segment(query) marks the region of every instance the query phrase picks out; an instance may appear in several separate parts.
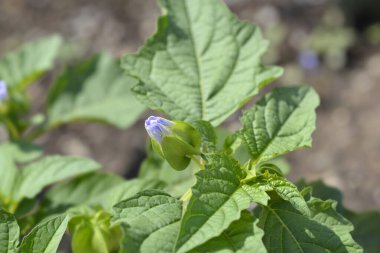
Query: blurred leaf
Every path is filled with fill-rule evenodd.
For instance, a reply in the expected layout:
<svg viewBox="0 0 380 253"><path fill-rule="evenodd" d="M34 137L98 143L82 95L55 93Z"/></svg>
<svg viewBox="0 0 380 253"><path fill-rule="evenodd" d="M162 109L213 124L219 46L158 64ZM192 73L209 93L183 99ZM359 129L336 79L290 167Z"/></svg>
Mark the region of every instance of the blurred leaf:
<svg viewBox="0 0 380 253"><path fill-rule="evenodd" d="M125 76L119 66L119 62L107 54L102 54L91 58L73 67L67 68L58 78L50 90L48 96L48 126L53 127L66 123L78 121L92 121L106 123L121 128L126 128L135 122L139 116L145 109L133 96L130 88L138 82L136 80Z"/></svg>
<svg viewBox="0 0 380 253"><path fill-rule="evenodd" d="M94 161L85 158L56 156L48 156L38 161L31 163L21 170L13 188L13 199L19 201L25 198L33 198L45 187L51 184L73 177L77 176L99 169L100 165Z"/></svg>
<svg viewBox="0 0 380 253"><path fill-rule="evenodd" d="M122 66L128 74L139 79L139 83L133 88L138 98L152 109L163 111L175 119L187 121L196 120L205 120L214 125L219 125L253 96L264 86L271 81L282 75L282 68L260 65L260 59L267 48L268 42L264 40L258 27L252 24L240 22L220 0L163 0L159 2L165 15L159 19L157 32L136 55L125 55L122 61Z"/></svg>
<svg viewBox="0 0 380 253"><path fill-rule="evenodd" d="M175 245L180 223L182 212L182 203L178 200L163 192L159 191L148 190L140 193L115 205L114 210L114 222L121 223L124 233L124 237L121 244L121 252L137 252L146 253L157 252L166 253L174 252Z"/></svg>
<svg viewBox="0 0 380 253"><path fill-rule="evenodd" d="M356 213L346 210L345 215L352 223L355 229L352 233L353 238L363 247L365 253L378 253L380 248L380 211L372 211L360 213Z"/></svg>
<svg viewBox="0 0 380 253"><path fill-rule="evenodd" d="M262 241L264 233L257 225L258 220L255 220L253 216L247 211L243 211L240 219L232 223L221 235L210 240L195 249L190 251L192 253L201 253L206 252L210 253L214 252L223 253L252 253L250 252L259 253L266 253L267 251Z"/></svg>
<svg viewBox="0 0 380 253"><path fill-rule="evenodd" d="M62 237L66 230L68 222L68 218L66 214L63 214L47 220L42 222L32 229L30 233L24 238L21 244L20 252L25 253L49 253L56 252L62 238Z"/></svg>
<svg viewBox="0 0 380 253"><path fill-rule="evenodd" d="M315 109L319 103L319 98L315 91L310 87L304 86L297 87L275 88L272 92L268 94L250 109L244 112L241 120L243 124L243 128L241 131L241 136L249 151L252 158L257 163L268 160L285 153L304 147L310 147L312 142L311 135L315 128L315 122L316 118Z"/></svg>
<svg viewBox="0 0 380 253"><path fill-rule="evenodd" d="M42 155L42 151L41 148L35 145L21 142L7 142L0 144L0 170L1 174L0 181L0 206L4 204L7 210L12 203L13 200L9 197L13 194L14 185L19 173L17 169L16 162L27 162L35 159Z"/></svg>
<svg viewBox="0 0 380 253"><path fill-rule="evenodd" d="M18 253L18 247L20 230L16 220L14 216L13 215L8 213L1 209L0 210L0 253Z"/></svg>
<svg viewBox="0 0 380 253"><path fill-rule="evenodd" d="M107 210L111 210L112 206L123 199L129 198L142 190L152 188L160 188L160 185L156 182L152 182L152 180L136 179L127 181L120 177L115 175L101 172L97 172L82 176L70 181L53 187L45 196L48 201L50 206L55 207L61 205L69 206L74 205L100 205Z"/></svg>
<svg viewBox="0 0 380 253"><path fill-rule="evenodd" d="M8 86L9 86L13 89L21 90L41 76L46 71L52 68L54 61L58 54L62 42L62 38L56 35L50 37L44 38L27 44L17 51L8 54L0 58L0 80L5 80Z"/></svg>

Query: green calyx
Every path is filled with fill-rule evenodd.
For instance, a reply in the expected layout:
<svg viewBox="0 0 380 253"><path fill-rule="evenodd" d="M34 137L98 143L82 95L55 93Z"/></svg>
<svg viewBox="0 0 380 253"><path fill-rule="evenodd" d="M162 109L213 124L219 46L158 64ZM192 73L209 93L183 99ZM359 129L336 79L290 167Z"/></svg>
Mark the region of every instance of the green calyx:
<svg viewBox="0 0 380 253"><path fill-rule="evenodd" d="M182 121L173 121L174 125L168 127L172 133L163 135L161 144L153 138L151 138L152 145L154 150L159 154L170 164L173 169L178 170L183 170L189 165L192 156L202 154L199 150L201 144L201 140L200 135L191 125Z"/></svg>

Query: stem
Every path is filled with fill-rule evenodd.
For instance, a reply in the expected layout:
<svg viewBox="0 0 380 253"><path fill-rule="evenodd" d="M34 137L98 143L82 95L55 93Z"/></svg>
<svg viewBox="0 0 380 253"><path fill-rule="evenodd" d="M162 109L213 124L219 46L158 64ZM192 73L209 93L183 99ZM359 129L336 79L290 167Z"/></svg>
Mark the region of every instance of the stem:
<svg viewBox="0 0 380 253"><path fill-rule="evenodd" d="M16 140L20 138L20 135L17 128L13 123L13 122L6 118L4 118L2 119L7 129L9 135L12 140Z"/></svg>
<svg viewBox="0 0 380 253"><path fill-rule="evenodd" d="M184 202L190 200L190 199L192 195L192 193L191 188L189 189L181 196L180 200Z"/></svg>
<svg viewBox="0 0 380 253"><path fill-rule="evenodd" d="M202 170L204 170L204 166L202 162L199 160L193 155L189 157L198 165L198 167Z"/></svg>

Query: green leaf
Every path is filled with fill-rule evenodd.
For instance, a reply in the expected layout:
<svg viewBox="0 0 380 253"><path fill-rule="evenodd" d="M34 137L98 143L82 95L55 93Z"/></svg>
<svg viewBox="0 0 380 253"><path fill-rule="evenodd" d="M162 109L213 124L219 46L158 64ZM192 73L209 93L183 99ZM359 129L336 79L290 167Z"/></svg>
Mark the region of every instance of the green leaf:
<svg viewBox="0 0 380 253"><path fill-rule="evenodd" d="M38 78L46 71L52 68L54 61L58 54L62 41L61 36L53 36L45 38L27 44L17 51L8 54L0 58L0 80L5 80L8 86L20 90L24 88L29 84Z"/></svg>
<svg viewBox="0 0 380 253"><path fill-rule="evenodd" d="M319 103L319 98L315 91L310 87L304 86L296 87L275 88L272 92L268 94L249 110L244 113L242 118L243 128L241 131L241 136L248 149L251 156L257 163L268 160L285 153L304 147L310 147L312 142L311 135L315 128L315 119L316 121L315 109Z"/></svg>
<svg viewBox="0 0 380 253"><path fill-rule="evenodd" d="M48 201L50 206L55 207L61 205L79 205L83 204L90 205L100 205L107 210L111 210L112 206L123 199L131 197L142 190L152 188L160 187L157 182L152 182L152 180L137 179L126 181L121 177L111 174L100 172L97 172L82 176L68 182L58 185L57 185L46 194L46 198Z"/></svg>
<svg viewBox="0 0 380 253"><path fill-rule="evenodd" d="M282 74L282 68L264 66L260 64L260 58L267 48L268 42L262 38L261 32L255 25L239 21L220 0L160 0L160 4L165 15L159 18L157 32L136 55L126 55L122 61L122 66L129 75L136 77L140 81L133 89L139 99L151 108L165 112L173 118L186 121L197 120L209 121L214 125L218 125L239 108L253 96L257 94L259 89Z"/></svg>
<svg viewBox="0 0 380 253"><path fill-rule="evenodd" d="M270 198L265 192L257 186L241 185L240 180L242 177L242 171L238 162L226 155L213 154L207 156L208 162L205 169L197 173L197 183L192 189L192 196L181 222L181 229L178 237L177 252L186 252L193 249L214 237L218 236L234 221L240 219L240 212L249 207L252 202L260 203L265 205Z"/></svg>
<svg viewBox="0 0 380 253"><path fill-rule="evenodd" d="M132 86L136 84L137 80L125 76L123 72L119 67L119 62L107 54L102 54L91 58L75 66L67 68L58 78L50 90L48 96L48 123L50 127L54 127L60 124L83 120L100 122L110 124L119 128L126 128L136 121L138 117L145 109L133 96L130 90Z"/></svg>
<svg viewBox="0 0 380 253"><path fill-rule="evenodd" d="M122 242L121 252L139 252L143 253L160 252L173 252L179 228L182 211L182 205L180 201L163 192L152 190L147 190L117 204L114 208L114 222L121 223L124 231L124 238Z"/></svg>
<svg viewBox="0 0 380 253"><path fill-rule="evenodd" d="M297 185L302 188L307 187L312 187L313 196L323 199L334 199L337 203L337 211L343 215L353 223L355 229L352 233L354 240L358 242L363 248L365 253L377 253L380 248L380 242L378 238L380 238L380 211L373 211L358 213L353 212L343 207L343 196L341 192L337 189L333 187L325 185L323 181L318 180L313 182L307 183L303 181L298 182Z"/></svg>
<svg viewBox="0 0 380 253"><path fill-rule="evenodd" d="M267 207L264 207L259 219L259 225L264 231L263 241L269 253L285 252L294 253L318 252L351 253L363 252L361 248L352 238L350 233L353 229L352 224L342 216L336 212L335 208L336 204L334 201L324 201L313 198L307 202L311 212L311 216L309 217L303 215L291 206L291 204L282 200L270 203Z"/></svg>
<svg viewBox="0 0 380 253"><path fill-rule="evenodd" d="M257 253L266 253L267 251L262 241L264 233L257 225L258 220L254 220L254 217L247 211L243 211L240 219L232 223L227 230L226 230L219 236L210 240L204 244L189 252L195 253L197 252L201 253L206 252L213 253L211 252L226 253L248 253L252 252Z"/></svg>
<svg viewBox="0 0 380 253"><path fill-rule="evenodd" d="M6 212L1 209L0 210L0 253L17 253L18 251L18 247L20 231L19 227L15 218L13 215Z"/></svg>
<svg viewBox="0 0 380 253"><path fill-rule="evenodd" d="M289 202L293 207L306 216L310 215L310 211L306 202L301 194L298 190L296 186L285 178L276 174L270 174L267 172L262 175L258 176L256 180L255 185L259 185L263 190L268 191L275 191L278 195L280 197L284 200Z"/></svg>
<svg viewBox="0 0 380 253"><path fill-rule="evenodd" d="M56 252L62 238L62 237L66 230L68 222L68 218L66 214L63 214L58 216L51 218L42 222L32 229L30 233L24 238L21 244L20 252L25 253L49 253Z"/></svg>
<svg viewBox="0 0 380 253"><path fill-rule="evenodd" d="M120 244L121 234L120 226L110 226L111 215L102 210L98 210L85 207L79 207L69 210L70 216L69 229L72 239L71 245L73 253L103 253L118 252Z"/></svg>
<svg viewBox="0 0 380 253"><path fill-rule="evenodd" d="M44 187L62 180L77 176L99 169L100 165L94 161L85 158L56 156L49 156L30 164L21 170L14 187L13 199L18 200L18 201L24 198L32 198L38 194Z"/></svg>
<svg viewBox="0 0 380 253"><path fill-rule="evenodd" d="M216 150L217 138L215 131L213 127L210 123L206 121L199 120L197 121L192 122L192 124L196 130L200 133L201 139L201 151L204 153L209 153Z"/></svg>
<svg viewBox="0 0 380 253"><path fill-rule="evenodd" d="M39 157L43 154L43 151L41 147L34 144L29 143L20 141L21 142L6 142L1 144L0 147L0 153L5 153L10 157L16 162L21 163L29 162Z"/></svg>

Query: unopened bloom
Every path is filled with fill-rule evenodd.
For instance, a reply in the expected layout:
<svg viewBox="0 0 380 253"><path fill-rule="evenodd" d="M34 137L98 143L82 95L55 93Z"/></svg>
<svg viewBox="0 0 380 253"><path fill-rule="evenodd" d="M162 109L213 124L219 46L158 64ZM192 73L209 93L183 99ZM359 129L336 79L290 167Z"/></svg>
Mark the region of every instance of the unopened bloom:
<svg viewBox="0 0 380 253"><path fill-rule="evenodd" d="M150 116L145 122L145 127L151 139L153 149L165 159L171 166L173 168L177 170L182 170L186 168L190 162L192 156L196 155L200 155L200 136L197 130L188 123L181 121L171 121L160 117Z"/></svg>
<svg viewBox="0 0 380 253"><path fill-rule="evenodd" d="M5 81L1 80L0 81L0 102L5 100L8 95L7 87Z"/></svg>
<svg viewBox="0 0 380 253"><path fill-rule="evenodd" d="M155 139L159 144L160 142L161 144L163 135L171 134L171 129L170 131L169 126L171 126L175 123L166 119L160 117L150 116L145 122L145 127L150 137Z"/></svg>
<svg viewBox="0 0 380 253"><path fill-rule="evenodd" d="M298 58L299 65L303 68L307 70L313 70L319 67L319 62L318 55L312 50L304 50L300 52Z"/></svg>

